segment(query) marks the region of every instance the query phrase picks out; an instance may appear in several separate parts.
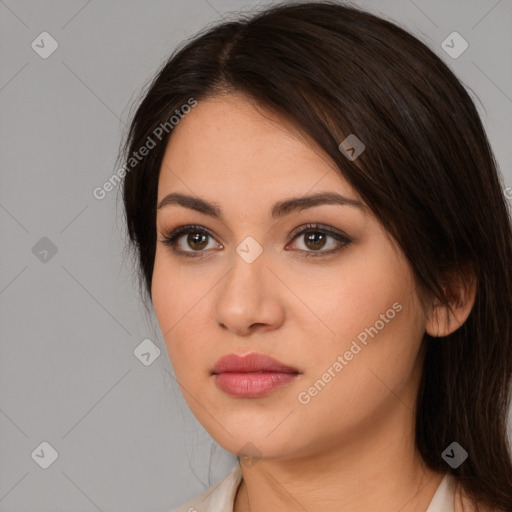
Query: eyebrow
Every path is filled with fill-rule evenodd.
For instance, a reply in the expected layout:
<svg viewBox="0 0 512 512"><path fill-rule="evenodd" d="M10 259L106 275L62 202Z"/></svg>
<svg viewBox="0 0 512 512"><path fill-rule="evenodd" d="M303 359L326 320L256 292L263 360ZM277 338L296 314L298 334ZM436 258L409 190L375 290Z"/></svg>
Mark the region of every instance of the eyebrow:
<svg viewBox="0 0 512 512"><path fill-rule="evenodd" d="M347 198L339 194L332 192L322 192L311 195L298 197L294 197L275 203L271 209L271 217L275 219L284 217L290 213L325 204L333 204L358 208L362 210L366 209L365 205L358 200ZM179 193L170 193L164 197L158 205L157 209L161 209L167 205L176 204L212 217L224 220L223 214L219 205L200 198Z"/></svg>

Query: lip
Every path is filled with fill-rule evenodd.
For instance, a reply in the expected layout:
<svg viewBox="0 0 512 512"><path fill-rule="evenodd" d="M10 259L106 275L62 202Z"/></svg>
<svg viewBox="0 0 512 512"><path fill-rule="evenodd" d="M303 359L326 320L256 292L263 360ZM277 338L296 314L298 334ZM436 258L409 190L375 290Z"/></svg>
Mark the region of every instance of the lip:
<svg viewBox="0 0 512 512"><path fill-rule="evenodd" d="M245 356L239 356L235 354L229 354L220 358L217 362L212 372L216 385L224 392L232 396L247 398L255 398L265 396L295 380L300 373L296 368L286 365L275 359L263 354L252 353Z"/></svg>
<svg viewBox="0 0 512 512"><path fill-rule="evenodd" d="M251 353L245 356L239 356L235 354L229 354L220 358L215 365L212 371L213 374L228 373L226 372L237 373L260 372L293 373L299 373L299 370L290 366L286 365L271 357L260 353Z"/></svg>

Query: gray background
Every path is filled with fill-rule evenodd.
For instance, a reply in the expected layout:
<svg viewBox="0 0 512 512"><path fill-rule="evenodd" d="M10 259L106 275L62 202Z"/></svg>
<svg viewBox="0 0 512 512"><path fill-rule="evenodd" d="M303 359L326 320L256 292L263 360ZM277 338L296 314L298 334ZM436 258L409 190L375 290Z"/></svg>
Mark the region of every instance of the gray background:
<svg viewBox="0 0 512 512"><path fill-rule="evenodd" d="M219 480L233 466L235 458L218 447L190 413L173 378L171 366L154 317L145 315L137 293L130 261L125 258L120 196L113 190L100 202L91 193L113 174L121 136L141 88L180 41L233 10L254 9L265 3L246 0L76 0L56 1L0 0L0 224L1 228L0 313L2 340L0 347L0 511L62 511L67 510L168 511ZM504 177L504 186L511 186L512 40L512 2L508 0L399 0L392 1L360 0L355 3L399 23L431 47L453 69L475 99ZM162 354L146 367L133 353L137 346L148 337L160 348ZM440 45L455 30L469 42L469 48L455 60ZM59 43L56 51L44 60L30 45L45 30ZM57 459L45 470L38 463L50 454L43 442L47 441L58 453Z"/></svg>

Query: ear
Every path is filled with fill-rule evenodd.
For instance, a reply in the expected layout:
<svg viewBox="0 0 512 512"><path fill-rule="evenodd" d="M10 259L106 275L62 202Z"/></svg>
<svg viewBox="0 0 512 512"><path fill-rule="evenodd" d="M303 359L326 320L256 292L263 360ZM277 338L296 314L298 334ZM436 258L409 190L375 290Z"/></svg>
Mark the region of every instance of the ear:
<svg viewBox="0 0 512 512"><path fill-rule="evenodd" d="M442 286L452 311L445 305L440 302L436 297L432 305L431 313L426 324L426 332L433 337L442 337L447 336L463 325L472 310L475 300L477 288L477 281L475 273L470 265L466 265L456 273L452 274L450 285Z"/></svg>

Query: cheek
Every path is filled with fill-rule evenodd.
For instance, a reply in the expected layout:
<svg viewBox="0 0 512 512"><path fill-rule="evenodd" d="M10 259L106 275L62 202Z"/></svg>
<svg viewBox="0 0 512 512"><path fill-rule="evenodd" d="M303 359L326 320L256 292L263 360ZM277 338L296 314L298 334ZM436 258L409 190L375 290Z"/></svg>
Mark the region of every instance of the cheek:
<svg viewBox="0 0 512 512"><path fill-rule="evenodd" d="M194 361L200 361L205 352L200 340L208 340L208 333L202 330L208 328L205 321L207 313L207 295L212 286L212 279L207 276L199 276L196 270L195 277L188 275L182 268L178 269L165 254L159 253L157 249L152 281L152 295L154 311L172 364L179 381L186 380L192 376L191 367L198 368Z"/></svg>
<svg viewBox="0 0 512 512"><path fill-rule="evenodd" d="M189 295L179 273L175 270L165 260L165 256L162 256L157 248L152 280L152 297L155 314L172 363L175 369L180 366L175 364L176 360L180 355L179 343L176 341L180 339L180 330L186 318L184 309Z"/></svg>
<svg viewBox="0 0 512 512"><path fill-rule="evenodd" d="M361 327L355 327L351 332L345 331L342 318L338 323L339 335L320 350L318 345L308 358L310 364L307 376L297 393L302 392L300 404L299 410L308 417L304 421L310 430L323 432L325 436L339 437L341 429L348 437L376 424L385 412L395 408L413 408L415 396L414 388L417 355L421 336L417 328L417 318L414 313L414 304L405 293L401 303L402 309L387 316L389 323L375 325L380 313L385 313L389 302L383 299L383 310L378 303L365 305L369 312L358 316ZM364 344L357 336L362 333L366 339Z"/></svg>
<svg viewBox="0 0 512 512"><path fill-rule="evenodd" d="M348 390L362 390L370 385L367 392L374 396L377 390L372 388L372 382L380 378L392 388L409 379L419 348L423 326L418 299L412 291L413 277L409 266L388 247L382 245L366 252L364 257L347 258L342 268L334 269L327 274L316 277L317 290L324 290L324 293L316 293L308 298L308 305L321 318L323 325L316 320L316 329L326 333L317 337L316 348L308 357L314 377L318 378L337 361L337 357L346 354L347 365L336 375L340 375L331 389L339 388L335 393L343 395ZM353 406L361 405L354 401ZM386 386L380 382L379 387Z"/></svg>
<svg viewBox="0 0 512 512"><path fill-rule="evenodd" d="M310 310L317 315L315 319L324 339L339 349L359 334L379 321L381 315L391 310L388 316L396 316L392 305L397 302L401 304L410 293L409 286L409 270L380 247L378 248L355 252L343 260L343 265L329 268L313 274L311 279L299 278L302 289L299 293ZM397 322L392 320L385 324L385 330Z"/></svg>

